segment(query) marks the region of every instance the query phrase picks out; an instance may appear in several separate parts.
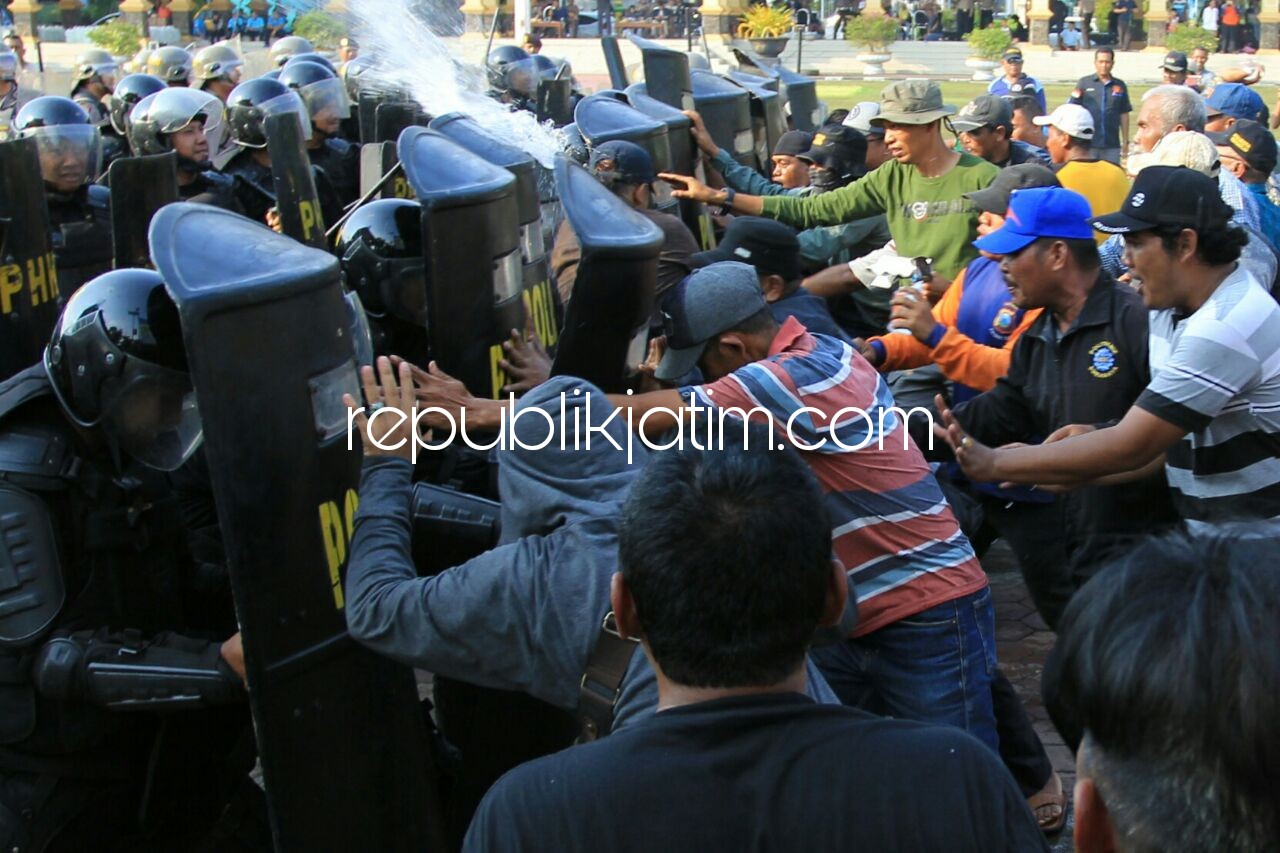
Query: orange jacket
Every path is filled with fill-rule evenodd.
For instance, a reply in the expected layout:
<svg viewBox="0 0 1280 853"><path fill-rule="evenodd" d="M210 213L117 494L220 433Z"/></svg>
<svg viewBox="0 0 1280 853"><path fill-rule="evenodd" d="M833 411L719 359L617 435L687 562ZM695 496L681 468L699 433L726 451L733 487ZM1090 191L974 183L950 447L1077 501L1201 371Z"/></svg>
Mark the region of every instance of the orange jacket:
<svg viewBox="0 0 1280 853"><path fill-rule="evenodd" d="M1042 309L1034 309L1024 312L1021 322L1012 332L1003 347L997 348L978 343L955 328L963 293L966 270L962 270L932 310L935 321L945 326L947 331L935 347L931 348L911 335L898 333L884 335L874 338L885 348L885 358L877 367L882 371L901 370L924 366L936 363L946 378L980 391L990 390L1008 370L1013 346L1022 333L1038 318Z"/></svg>

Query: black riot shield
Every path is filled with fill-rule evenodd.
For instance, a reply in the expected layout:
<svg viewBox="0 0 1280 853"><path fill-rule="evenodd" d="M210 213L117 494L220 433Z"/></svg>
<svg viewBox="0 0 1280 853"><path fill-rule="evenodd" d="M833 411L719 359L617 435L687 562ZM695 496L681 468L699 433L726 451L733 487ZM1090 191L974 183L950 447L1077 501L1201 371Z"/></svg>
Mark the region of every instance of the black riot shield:
<svg viewBox="0 0 1280 853"><path fill-rule="evenodd" d="M779 67L778 72L781 87L780 91L785 99L790 111L791 124L794 129L810 132L816 131L822 124L826 114L826 107L817 99L816 82L813 78Z"/></svg>
<svg viewBox="0 0 1280 853"><path fill-rule="evenodd" d="M37 145L33 138L0 143L0 325L0 382L37 362L57 319L62 303L59 287Z"/></svg>
<svg viewBox="0 0 1280 853"><path fill-rule="evenodd" d="M657 172L670 171L672 166L671 148L666 123L654 119L635 109L618 97L619 93L606 91L597 93L582 99L575 110L575 121L582 136L593 148L606 141L623 140L633 142L649 152ZM674 215L678 210L678 201L672 196L670 186L660 180L655 186L654 207Z"/></svg>
<svg viewBox="0 0 1280 853"><path fill-rule="evenodd" d="M645 83L637 83L627 88L625 95L631 106L649 117L666 123L671 157L671 171L677 174L693 176L705 183L705 170L690 133L692 121L679 110L648 96ZM696 201L685 199L679 201L679 215L704 250L715 248L714 232L710 215L705 206Z"/></svg>
<svg viewBox="0 0 1280 853"><path fill-rule="evenodd" d="M756 167L762 174L768 176L772 172L770 156L781 135L787 131L787 123L782 100L778 93L755 82L764 79L752 75L730 72L729 78L747 90L750 95L750 105Z"/></svg>
<svg viewBox="0 0 1280 853"><path fill-rule="evenodd" d="M401 101L382 102L377 106L375 114L375 140L381 142L395 142L405 128L417 125L426 125L428 119L423 111L416 103Z"/></svg>
<svg viewBox="0 0 1280 853"><path fill-rule="evenodd" d="M628 84L626 68L616 36L609 35L601 37L601 43L610 80L611 87L615 89L624 89Z"/></svg>
<svg viewBox="0 0 1280 853"><path fill-rule="evenodd" d="M550 121L557 128L573 122L572 79L565 77L560 78L543 78L539 80L536 93L535 114L539 123Z"/></svg>
<svg viewBox="0 0 1280 853"><path fill-rule="evenodd" d="M150 267L151 261L147 236L151 219L159 209L179 199L176 172L176 154L170 152L163 154L124 158L114 161L109 168L107 175L111 196L111 213L115 267Z"/></svg>
<svg viewBox="0 0 1280 853"><path fill-rule="evenodd" d="M151 254L179 310L190 370L203 427L204 445L243 643L250 698L276 850L442 850L430 765L433 758L412 670L357 645L348 635L344 613L344 577L358 498L360 443L349 436L343 392L360 397L351 324L335 258L273 233L243 217L205 205L178 203L163 208L153 219L150 234Z"/></svg>
<svg viewBox="0 0 1280 853"><path fill-rule="evenodd" d="M522 265L523 298L525 309L544 345L553 353L559 338L559 292L550 282L541 215L541 203L537 162L528 154L492 136L473 120L460 113L451 113L434 119L430 126L470 152L495 165L506 169L515 176Z"/></svg>
<svg viewBox="0 0 1280 853"><path fill-rule="evenodd" d="M693 93L688 54L681 51L672 50L657 42L629 33L628 38L641 51L644 70L644 82L649 96L679 110L694 110Z"/></svg>
<svg viewBox="0 0 1280 853"><path fill-rule="evenodd" d="M271 158L273 182L276 196L276 206L279 213L284 234L312 248L326 249L325 225L310 162L296 115L288 112L267 116L264 122L265 133Z"/></svg>
<svg viewBox="0 0 1280 853"><path fill-rule="evenodd" d="M755 157L749 93L740 86L714 73L695 69L691 73L696 111L700 113L708 132L719 147L727 152L736 160L744 165L753 166Z"/></svg>
<svg viewBox="0 0 1280 853"><path fill-rule="evenodd" d="M569 222L581 246L581 256L552 374L582 377L609 393L624 392L629 371L644 359L656 285L658 257L663 243L663 233L653 222L628 207L583 169L561 155L556 162L556 185Z"/></svg>
<svg viewBox="0 0 1280 853"><path fill-rule="evenodd" d="M372 197L385 199L390 198L410 199L414 198L413 192L402 172L398 170L390 179L385 178L399 163L394 142L379 142L362 146L360 153L360 194L362 198L366 196L382 183L381 189Z"/></svg>
<svg viewBox="0 0 1280 853"><path fill-rule="evenodd" d="M525 324L519 218L515 176L472 153L437 131L411 126L400 137L397 148L406 175L422 207L422 227L430 356L447 372L459 379L477 396L499 399L507 380L499 364L504 356L502 346L511 328L522 329Z"/></svg>
<svg viewBox="0 0 1280 853"><path fill-rule="evenodd" d="M360 132L359 140L362 145L376 142L376 112L378 104L386 98L386 94L381 91L371 90L360 90L357 100L356 113L359 119Z"/></svg>

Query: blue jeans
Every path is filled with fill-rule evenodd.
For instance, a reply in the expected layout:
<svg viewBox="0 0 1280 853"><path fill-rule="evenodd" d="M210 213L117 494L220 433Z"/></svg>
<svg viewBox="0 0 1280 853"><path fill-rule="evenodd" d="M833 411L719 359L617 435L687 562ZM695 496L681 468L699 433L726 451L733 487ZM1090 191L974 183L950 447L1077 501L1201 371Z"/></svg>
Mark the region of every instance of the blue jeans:
<svg viewBox="0 0 1280 853"><path fill-rule="evenodd" d="M865 636L811 649L811 656L843 703L877 714L961 728L998 751L991 685L996 666L994 612L988 587L892 623Z"/></svg>

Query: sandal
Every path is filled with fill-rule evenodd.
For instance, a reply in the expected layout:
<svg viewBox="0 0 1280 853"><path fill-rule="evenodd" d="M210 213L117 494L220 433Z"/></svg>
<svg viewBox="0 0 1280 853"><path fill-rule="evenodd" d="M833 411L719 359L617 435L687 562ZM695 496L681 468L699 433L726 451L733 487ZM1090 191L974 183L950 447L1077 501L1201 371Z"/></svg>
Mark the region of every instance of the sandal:
<svg viewBox="0 0 1280 853"><path fill-rule="evenodd" d="M1066 821L1067 798L1060 777L1055 771L1042 789L1027 799L1028 805L1032 811L1039 827L1046 836L1062 831Z"/></svg>

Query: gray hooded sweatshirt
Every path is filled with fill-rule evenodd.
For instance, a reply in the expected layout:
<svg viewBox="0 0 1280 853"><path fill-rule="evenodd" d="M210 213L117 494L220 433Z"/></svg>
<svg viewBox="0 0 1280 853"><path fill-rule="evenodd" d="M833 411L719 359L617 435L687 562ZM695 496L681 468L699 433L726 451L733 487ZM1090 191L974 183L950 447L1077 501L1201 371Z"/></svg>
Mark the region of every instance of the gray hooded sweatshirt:
<svg viewBox="0 0 1280 853"><path fill-rule="evenodd" d="M411 463L394 457L368 457L365 461L346 584L348 628L355 639L382 654L433 673L487 687L522 691L571 712L579 705L579 685L610 605L610 580L617 567L618 514L629 488L647 458L642 442L630 435L620 413L604 429L618 449L601 433L578 433L579 449L574 449L574 417L599 428L614 411L598 388L574 377L556 377L525 395L516 412L537 406L553 418L552 440L539 450L518 446L498 449L503 539L498 547L433 577L418 577L411 558ZM639 645L623 680L615 711L615 730L655 713L657 702L656 678ZM523 445L539 445L548 435L547 420L536 415L519 419L516 433ZM807 666L811 696L821 702L839 702L811 662ZM560 448L562 394L567 430L564 450ZM633 441L633 463L627 463L628 441Z"/></svg>

